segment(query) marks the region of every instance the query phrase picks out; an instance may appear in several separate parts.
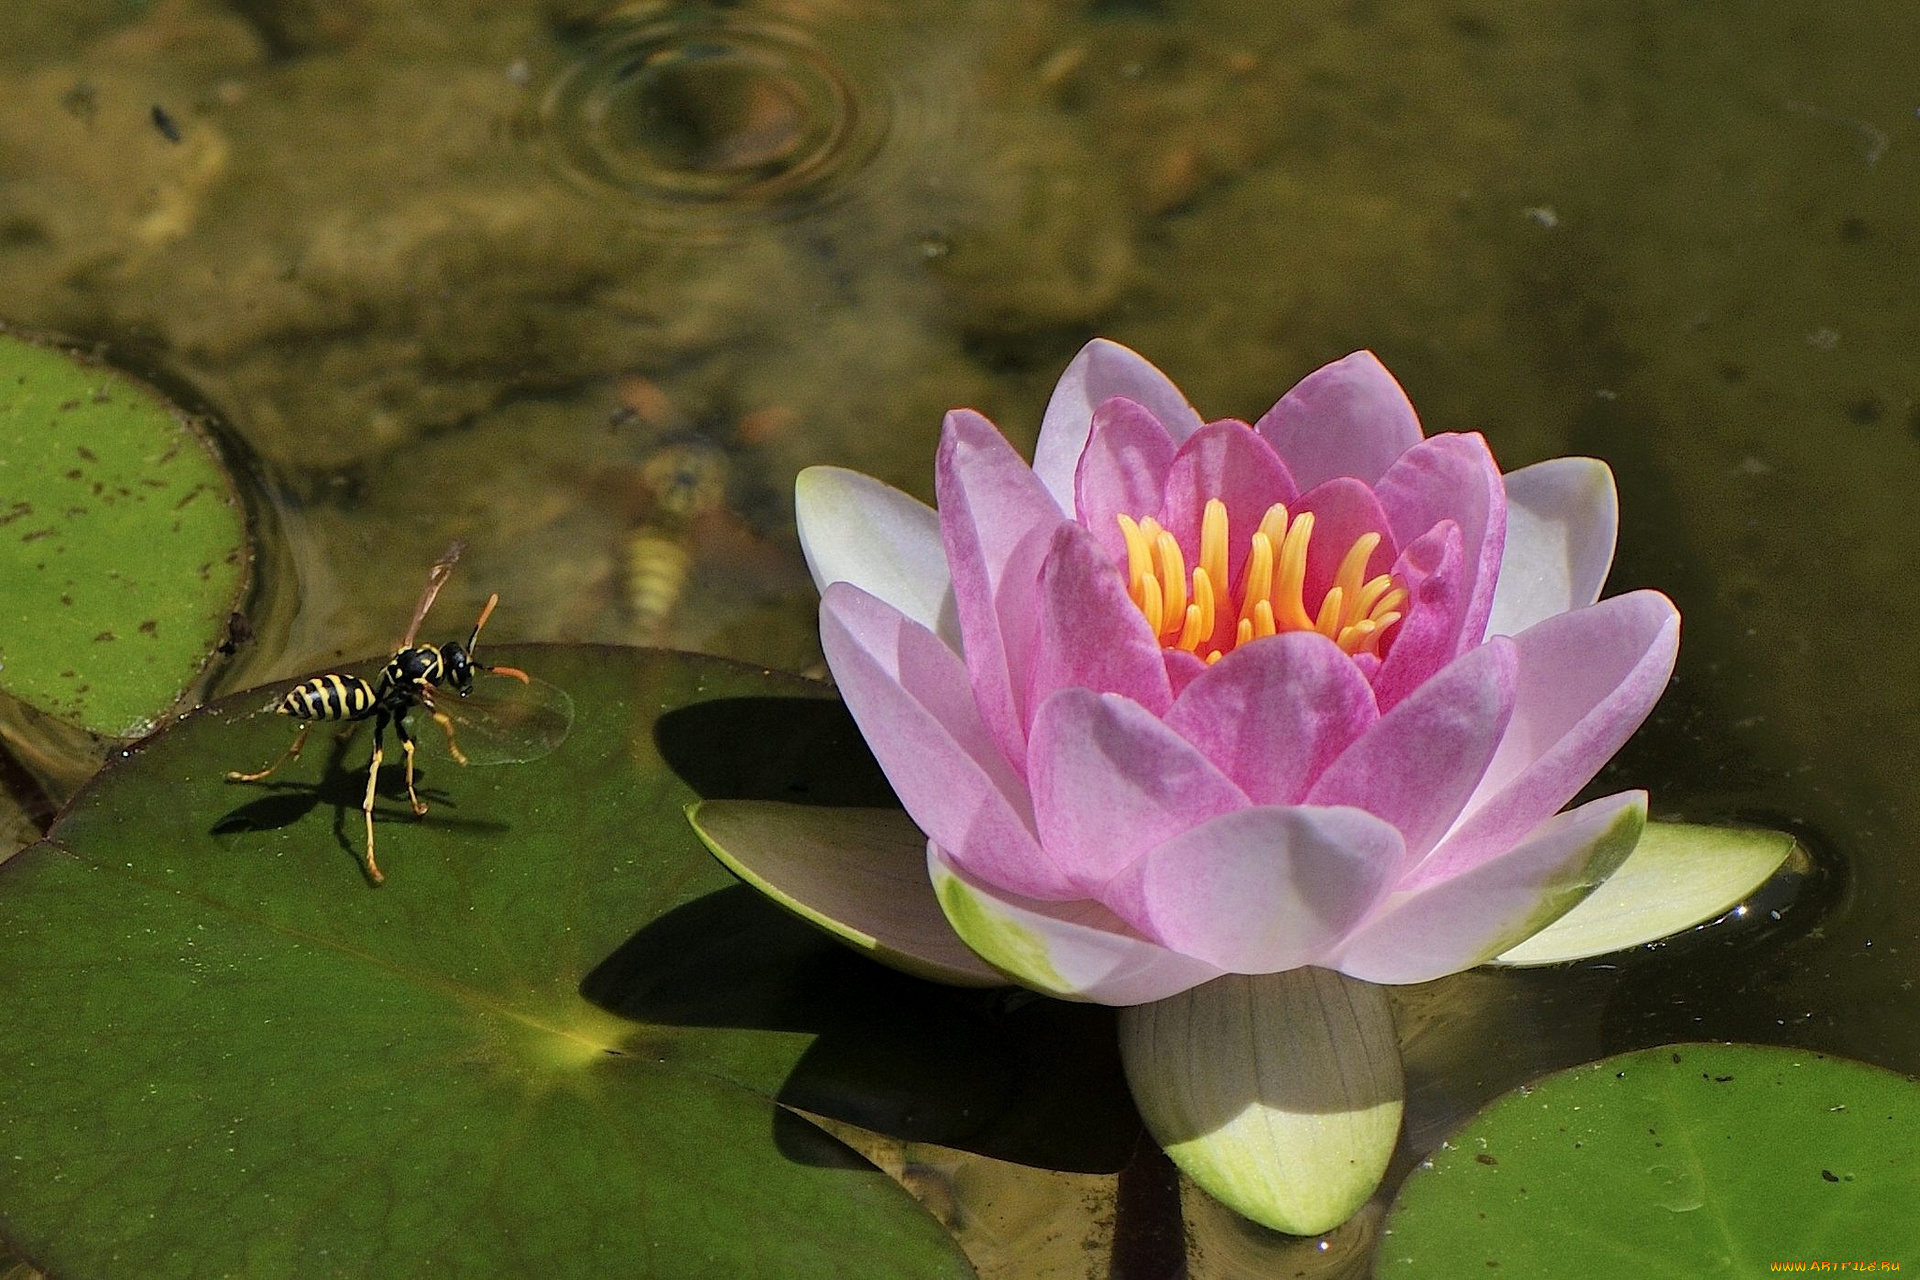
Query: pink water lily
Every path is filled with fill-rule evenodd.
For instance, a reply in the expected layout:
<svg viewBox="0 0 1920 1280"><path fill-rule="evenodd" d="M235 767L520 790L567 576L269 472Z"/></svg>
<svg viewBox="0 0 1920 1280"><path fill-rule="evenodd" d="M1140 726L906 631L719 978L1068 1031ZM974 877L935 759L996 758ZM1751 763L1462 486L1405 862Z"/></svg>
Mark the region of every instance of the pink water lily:
<svg viewBox="0 0 1920 1280"><path fill-rule="evenodd" d="M799 529L822 596L822 644L841 692L912 820L926 836L933 887L954 929L998 970L1042 991L1126 1006L1158 1000L1219 977L1317 966L1376 983L1420 982L1480 964L1537 932L1588 894L1631 850L1645 816L1645 793L1625 792L1561 811L1651 711L1673 668L1680 618L1665 596L1646 590L1597 601L1612 555L1616 508L1610 472L1595 459L1559 458L1502 475L1479 434L1424 435L1403 390L1371 353L1356 353L1309 374L1257 422L1203 421L1164 374L1127 348L1095 340L1067 368L1047 410L1031 467L983 416L961 409L947 415L936 463L937 510L855 472L813 467L798 483Z"/></svg>

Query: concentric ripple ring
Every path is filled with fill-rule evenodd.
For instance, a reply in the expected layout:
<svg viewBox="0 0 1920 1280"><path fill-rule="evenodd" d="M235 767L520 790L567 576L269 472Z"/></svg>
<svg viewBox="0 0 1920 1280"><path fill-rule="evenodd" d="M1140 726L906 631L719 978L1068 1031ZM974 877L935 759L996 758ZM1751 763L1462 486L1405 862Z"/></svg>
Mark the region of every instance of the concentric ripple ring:
<svg viewBox="0 0 1920 1280"><path fill-rule="evenodd" d="M801 30L759 20L705 14L600 32L586 54L555 81L541 104L541 130L556 166L571 182L625 198L636 215L670 229L691 230L788 219L843 198L886 141L890 130L889 96L884 87L857 83Z"/></svg>

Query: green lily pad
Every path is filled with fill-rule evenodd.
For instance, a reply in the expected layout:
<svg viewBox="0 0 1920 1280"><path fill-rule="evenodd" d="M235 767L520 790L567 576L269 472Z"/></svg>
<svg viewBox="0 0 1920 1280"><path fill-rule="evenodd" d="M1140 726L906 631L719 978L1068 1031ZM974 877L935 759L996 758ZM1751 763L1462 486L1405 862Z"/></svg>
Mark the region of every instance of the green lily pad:
<svg viewBox="0 0 1920 1280"><path fill-rule="evenodd" d="M367 730L342 743L318 726L306 755L259 784L225 782L228 768L257 768L280 753L294 729L256 690L193 713L110 763L41 842L0 867L0 1234L46 1271L63 1276L354 1275L966 1276L970 1269L949 1236L905 1192L781 1103L945 1143L1004 1118L1020 1095L1020 1043L957 994L869 965L736 884L688 831L683 812L703 778L721 791L874 801L871 784L824 767L819 730L853 732L821 686L712 659L635 650L505 647L487 653L568 690L577 710L570 736L535 763L467 770L424 756L418 783L431 811L412 816L397 765L383 773L377 827L385 886L370 887L359 869ZM728 754L718 735L744 708L783 709L783 732Z"/></svg>
<svg viewBox="0 0 1920 1280"><path fill-rule="evenodd" d="M1717 917L1749 896L1787 861L1797 845L1792 835L1767 830L1656 822L1647 824L1627 860L1586 898L1551 925L1498 957L1497 964L1528 966L1552 964L1612 952L1668 936Z"/></svg>
<svg viewBox="0 0 1920 1280"><path fill-rule="evenodd" d="M106 738L141 735L195 687L246 587L249 559L245 514L229 477L204 438L185 415L147 386L105 365L0 331L0 690L52 717Z"/></svg>
<svg viewBox="0 0 1920 1280"><path fill-rule="evenodd" d="M1912 1137L1920 1128L1920 1083L1860 1062L1797 1050L1746 1045L1682 1044L1630 1053L1557 1073L1495 1100L1408 1178L1389 1217L1375 1275L1447 1277L1491 1274L1584 1280L1596 1275L1670 1277L1753 1276L1777 1261L1902 1261L1920 1253L1920 1154Z"/></svg>

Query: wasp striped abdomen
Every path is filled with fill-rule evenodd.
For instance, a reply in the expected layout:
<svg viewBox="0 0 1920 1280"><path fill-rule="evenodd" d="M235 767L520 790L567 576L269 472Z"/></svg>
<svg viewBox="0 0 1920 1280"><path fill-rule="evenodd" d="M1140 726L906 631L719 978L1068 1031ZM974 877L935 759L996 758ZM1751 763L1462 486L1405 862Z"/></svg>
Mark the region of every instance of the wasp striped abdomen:
<svg viewBox="0 0 1920 1280"><path fill-rule="evenodd" d="M431 571L404 636L374 685L359 676L330 673L307 679L286 692L272 710L303 722L291 745L278 759L259 772L229 771L228 781L258 783L289 760L298 759L314 721L374 721L374 743L361 807L366 823L365 870L375 885L384 880L374 857L374 807L387 727L392 726L406 754L406 790L414 815L423 815L428 807L415 790L415 742L405 720L414 707L426 709L447 734L449 754L462 765L469 761L455 744L452 718L434 706L433 695L444 686L463 696L473 691L476 670L498 674L531 684L530 676L516 668L479 663L473 656L480 632L500 597L490 595L464 645L453 639L443 645L415 644L418 631L464 545L456 541Z"/></svg>
<svg viewBox="0 0 1920 1280"><path fill-rule="evenodd" d="M365 717L377 701L375 691L364 679L349 675L327 674L307 680L288 691L275 710L279 713L304 721L327 720L353 720Z"/></svg>

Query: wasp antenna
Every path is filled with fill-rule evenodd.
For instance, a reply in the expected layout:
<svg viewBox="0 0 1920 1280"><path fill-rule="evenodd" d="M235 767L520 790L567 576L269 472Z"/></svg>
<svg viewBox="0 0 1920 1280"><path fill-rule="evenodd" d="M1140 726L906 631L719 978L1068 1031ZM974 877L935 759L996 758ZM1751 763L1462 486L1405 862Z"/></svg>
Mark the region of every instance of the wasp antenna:
<svg viewBox="0 0 1920 1280"><path fill-rule="evenodd" d="M478 635L498 603L499 597L497 592L490 595L477 620L466 647L470 655L476 646Z"/></svg>

